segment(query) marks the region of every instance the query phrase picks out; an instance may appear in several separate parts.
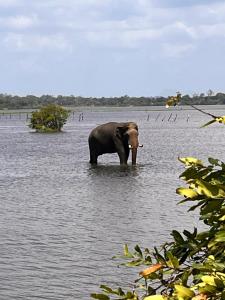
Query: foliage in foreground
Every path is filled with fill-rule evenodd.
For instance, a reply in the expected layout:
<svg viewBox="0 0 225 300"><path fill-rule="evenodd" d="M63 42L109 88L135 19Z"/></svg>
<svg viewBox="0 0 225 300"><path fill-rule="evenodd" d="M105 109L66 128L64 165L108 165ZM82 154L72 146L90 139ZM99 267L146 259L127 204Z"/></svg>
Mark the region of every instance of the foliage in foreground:
<svg viewBox="0 0 225 300"><path fill-rule="evenodd" d="M171 232L172 241L166 243L160 247L152 250L146 249L142 250L137 244L133 252L130 252L127 245L124 246L124 251L123 258L127 261L123 264L129 267L136 267L145 266L134 283L133 290L124 291L122 288L114 289L104 285L100 285L101 293L95 294L91 294L91 298L106 300L112 299L121 300L129 299L138 300L142 299L147 300L190 300L225 299L225 163L213 158L209 158L209 165L205 166L199 159L188 157L179 159L186 167L184 172L179 176L185 181L188 186L178 188L177 193L185 198L179 203L188 202L191 204L189 211L199 209L200 218L204 223L207 229L203 232L199 232L195 227L192 232L185 230L181 233L175 230Z"/></svg>
<svg viewBox="0 0 225 300"><path fill-rule="evenodd" d="M53 104L49 104L49 105L43 107L38 111L33 112L31 118L29 126L30 128L34 129L39 132L60 132L63 126L66 122L68 118L69 114L69 112L61 106Z"/></svg>

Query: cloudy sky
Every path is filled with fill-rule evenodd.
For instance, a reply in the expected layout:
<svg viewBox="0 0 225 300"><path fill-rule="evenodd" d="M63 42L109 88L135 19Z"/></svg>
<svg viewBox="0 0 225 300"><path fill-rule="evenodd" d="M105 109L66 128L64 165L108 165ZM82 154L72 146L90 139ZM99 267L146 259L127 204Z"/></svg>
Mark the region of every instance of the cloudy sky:
<svg viewBox="0 0 225 300"><path fill-rule="evenodd" d="M40 95L44 94L59 95L104 96L121 96L126 94L130 96L165 96L173 94L178 90L184 93L205 92L209 90L225 92L225 0L208 0L0 0L0 93L6 93L24 95L31 94Z"/></svg>

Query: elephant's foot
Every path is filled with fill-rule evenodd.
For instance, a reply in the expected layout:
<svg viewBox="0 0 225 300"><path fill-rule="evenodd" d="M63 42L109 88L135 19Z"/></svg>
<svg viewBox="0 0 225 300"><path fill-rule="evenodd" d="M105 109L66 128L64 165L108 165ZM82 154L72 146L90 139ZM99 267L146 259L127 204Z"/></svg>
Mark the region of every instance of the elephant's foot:
<svg viewBox="0 0 225 300"><path fill-rule="evenodd" d="M127 166L127 162L120 162L120 165L123 166Z"/></svg>

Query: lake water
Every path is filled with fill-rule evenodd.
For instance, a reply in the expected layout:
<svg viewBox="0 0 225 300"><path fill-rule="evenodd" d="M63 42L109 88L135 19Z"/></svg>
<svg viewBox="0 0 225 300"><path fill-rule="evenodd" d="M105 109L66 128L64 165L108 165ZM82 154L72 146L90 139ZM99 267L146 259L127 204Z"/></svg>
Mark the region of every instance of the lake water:
<svg viewBox="0 0 225 300"><path fill-rule="evenodd" d="M17 115L12 117L1 116L0 121L0 277L0 299L9 300L21 299L25 300L36 299L89 299L89 293L98 291L98 287L101 283L131 287L131 282L137 277L136 270L117 268L117 263L111 259L113 255L121 253L124 242L132 248L137 244L150 248L168 240L172 229L181 230L185 228L191 229L195 226L201 228L201 224L194 213L187 213L188 206L176 204L181 198L175 194L176 187L184 184L178 178L183 169L176 157L195 156L206 161L208 156L225 160L224 126L219 124L203 128L199 128L211 118L196 111L178 109L174 111L149 111L143 108L99 109L83 109L83 120L79 120L80 112L75 112L65 127L63 133L55 134L35 134L27 127L25 117ZM96 168L89 165L89 153L87 140L90 131L97 125L110 121L136 121L139 126L139 142L145 146L139 150L136 167L129 166L125 168L120 167L117 154L110 154L99 157L99 164ZM216 115L224 115L224 109L210 107L206 109Z"/></svg>

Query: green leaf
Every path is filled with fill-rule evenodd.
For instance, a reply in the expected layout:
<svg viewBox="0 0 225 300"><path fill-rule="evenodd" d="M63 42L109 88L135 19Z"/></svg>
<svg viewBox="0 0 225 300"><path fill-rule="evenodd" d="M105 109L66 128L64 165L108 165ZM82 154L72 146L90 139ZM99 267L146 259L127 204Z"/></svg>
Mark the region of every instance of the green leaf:
<svg viewBox="0 0 225 300"><path fill-rule="evenodd" d="M189 168L187 168L179 177L187 181L187 180L191 179L195 179L197 177L198 173L199 172L195 169L191 167Z"/></svg>
<svg viewBox="0 0 225 300"><path fill-rule="evenodd" d="M183 233L187 238L192 239L194 238L194 235L190 232L188 230L184 230Z"/></svg>
<svg viewBox="0 0 225 300"><path fill-rule="evenodd" d="M216 290L216 287L215 287L211 285L207 284L203 287L199 287L199 291L200 293L209 294L213 294L211 295L215 294Z"/></svg>
<svg viewBox="0 0 225 300"><path fill-rule="evenodd" d="M221 300L225 300L225 291L223 291L221 295Z"/></svg>
<svg viewBox="0 0 225 300"><path fill-rule="evenodd" d="M169 267L176 269L179 267L179 263L178 259L174 256L173 255L169 250L166 254L168 258L168 261L166 262Z"/></svg>
<svg viewBox="0 0 225 300"><path fill-rule="evenodd" d="M159 252L157 248L158 247L154 247L155 253L153 253L153 254L158 262L162 263L163 265L165 263L165 259L164 258Z"/></svg>
<svg viewBox="0 0 225 300"><path fill-rule="evenodd" d="M209 231L205 231L203 232L199 232L201 233L197 234L196 239L199 240L204 240L209 237Z"/></svg>
<svg viewBox="0 0 225 300"><path fill-rule="evenodd" d="M129 251L128 246L126 243L124 246L124 255L129 258L133 258L135 256L130 252Z"/></svg>
<svg viewBox="0 0 225 300"><path fill-rule="evenodd" d="M207 214L211 212L215 211L217 212L220 208L223 203L223 200L219 200L215 199L217 200L213 199L215 200L208 201L201 210L201 214Z"/></svg>
<svg viewBox="0 0 225 300"><path fill-rule="evenodd" d="M221 166L221 164L220 160L209 157L208 160L210 164L217 166Z"/></svg>
<svg viewBox="0 0 225 300"><path fill-rule="evenodd" d="M135 260L125 263L121 264L124 265L128 267L134 267L144 264L145 261L142 259L137 259L139 260Z"/></svg>
<svg viewBox="0 0 225 300"><path fill-rule="evenodd" d="M215 241L218 242L225 242L225 231L218 231L220 232L216 233L215 237Z"/></svg>
<svg viewBox="0 0 225 300"><path fill-rule="evenodd" d="M190 275L190 272L186 271L184 271L181 278L182 282L182 284L186 286Z"/></svg>
<svg viewBox="0 0 225 300"><path fill-rule="evenodd" d="M118 292L105 285L100 285L100 287L103 291L107 293L114 294L118 295Z"/></svg>
<svg viewBox="0 0 225 300"><path fill-rule="evenodd" d="M173 230L171 234L176 242L180 244L184 243L184 240L182 236L178 231L174 230Z"/></svg>
<svg viewBox="0 0 225 300"><path fill-rule="evenodd" d="M118 295L122 296L126 295L125 294L121 288L118 288Z"/></svg>
<svg viewBox="0 0 225 300"><path fill-rule="evenodd" d="M142 251L141 250L139 246L140 245L136 245L134 249L135 249L135 250L141 258L142 257L143 257Z"/></svg>
<svg viewBox="0 0 225 300"><path fill-rule="evenodd" d="M192 211L196 209L197 207L202 206L205 202L205 200L201 201L199 201L196 205L192 206L188 209L188 211Z"/></svg>

